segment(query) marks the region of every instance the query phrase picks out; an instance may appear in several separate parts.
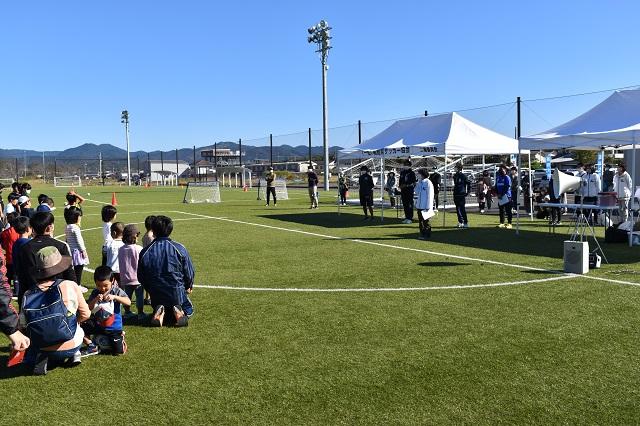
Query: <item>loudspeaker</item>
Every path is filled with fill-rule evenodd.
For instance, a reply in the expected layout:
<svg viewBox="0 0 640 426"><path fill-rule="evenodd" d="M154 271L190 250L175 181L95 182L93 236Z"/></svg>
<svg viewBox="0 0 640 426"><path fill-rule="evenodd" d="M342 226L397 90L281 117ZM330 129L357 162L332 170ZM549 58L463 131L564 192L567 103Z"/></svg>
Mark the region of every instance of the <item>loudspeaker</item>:
<svg viewBox="0 0 640 426"><path fill-rule="evenodd" d="M568 273L585 274L589 271L589 247L588 242L570 241L564 241L564 271Z"/></svg>
<svg viewBox="0 0 640 426"><path fill-rule="evenodd" d="M559 198L564 193L578 190L580 188L582 179L580 177L574 176L561 172L557 169L555 169L552 175L554 191L555 198Z"/></svg>

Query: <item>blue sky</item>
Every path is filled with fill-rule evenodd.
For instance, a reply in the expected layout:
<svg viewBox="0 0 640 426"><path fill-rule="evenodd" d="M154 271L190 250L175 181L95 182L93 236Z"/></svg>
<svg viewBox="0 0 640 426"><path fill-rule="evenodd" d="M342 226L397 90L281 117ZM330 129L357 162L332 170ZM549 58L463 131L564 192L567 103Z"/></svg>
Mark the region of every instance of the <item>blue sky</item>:
<svg viewBox="0 0 640 426"><path fill-rule="evenodd" d="M517 95L529 99L640 84L637 19L640 14L640 2L634 1L478 1L318 2L222 2L186 0L182 2L154 1L59 1L5 2L0 11L0 84L0 148L63 149L87 142L124 144L123 130L118 118L122 109L130 110L132 150L202 146L215 141L245 139L321 128L321 66L312 46L306 43L306 28L323 18L332 25L334 38L328 78L330 126L418 115L424 111L439 112L513 101ZM531 103L523 124L524 134L560 123L602 98L589 98L551 105ZM514 112L505 107L483 122L506 134L513 131Z"/></svg>

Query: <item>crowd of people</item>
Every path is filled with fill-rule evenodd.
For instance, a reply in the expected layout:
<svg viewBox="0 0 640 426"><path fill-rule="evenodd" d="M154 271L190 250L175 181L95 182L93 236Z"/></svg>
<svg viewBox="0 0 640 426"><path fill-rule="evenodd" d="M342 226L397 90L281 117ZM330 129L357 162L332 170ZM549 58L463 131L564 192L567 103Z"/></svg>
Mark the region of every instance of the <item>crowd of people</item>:
<svg viewBox="0 0 640 426"><path fill-rule="evenodd" d="M123 324L128 320L153 326L173 325L179 327L186 326L195 309L189 297L192 290L195 272L189 253L183 245L172 240L173 221L168 216L148 216L145 221L146 232L142 238L142 245L138 244L140 233L136 225L117 221L117 207L105 204L101 211L103 230L102 261L93 274L94 290L84 297L89 291L82 283L83 270L89 263L88 251L82 234L83 197L72 191L67 194L64 212L66 242L54 238L55 222L53 199L44 194L38 195L38 205L35 209L30 206L30 184L13 184L6 206L0 197L2 208L0 242L0 330L9 337L13 349L10 362L19 359L37 375L43 375L53 366L62 364L71 366L78 365L83 357L103 352L117 355L124 354L127 349ZM153 307L150 316L144 313L145 301ZM136 313L131 312L132 298L136 301ZM13 306L12 299L17 301L18 309Z"/></svg>

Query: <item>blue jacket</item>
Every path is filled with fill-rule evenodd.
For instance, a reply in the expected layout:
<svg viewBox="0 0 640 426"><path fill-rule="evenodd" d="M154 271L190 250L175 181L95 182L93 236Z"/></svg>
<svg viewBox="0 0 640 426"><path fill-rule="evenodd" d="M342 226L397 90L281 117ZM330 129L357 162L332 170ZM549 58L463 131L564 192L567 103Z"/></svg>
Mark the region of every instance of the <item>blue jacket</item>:
<svg viewBox="0 0 640 426"><path fill-rule="evenodd" d="M511 178L506 175L498 175L496 179L496 183L495 185L498 198L506 194L510 199L512 195L511 192Z"/></svg>
<svg viewBox="0 0 640 426"><path fill-rule="evenodd" d="M184 290L192 288L194 280L194 267L188 252L183 245L174 241L167 237L157 238L140 252L137 275L139 281L151 294L153 304L157 306L161 304L167 306L181 305L185 296Z"/></svg>

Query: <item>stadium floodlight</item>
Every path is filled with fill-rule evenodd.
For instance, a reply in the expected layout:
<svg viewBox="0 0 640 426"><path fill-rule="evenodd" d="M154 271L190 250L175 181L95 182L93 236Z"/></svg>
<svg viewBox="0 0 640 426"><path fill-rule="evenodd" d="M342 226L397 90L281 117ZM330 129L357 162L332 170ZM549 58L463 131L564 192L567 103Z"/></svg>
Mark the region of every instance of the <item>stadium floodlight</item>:
<svg viewBox="0 0 640 426"><path fill-rule="evenodd" d="M326 74L328 69L327 60L329 49L331 49L330 41L331 37L330 32L331 28L326 20L323 19L313 27L308 28L308 33L312 35L307 37L308 43L316 43L318 48L316 52L320 54L322 69L323 108L323 140L324 162L324 190L329 191L329 180L330 176L329 169L328 129L328 107L326 81Z"/></svg>
<svg viewBox="0 0 640 426"><path fill-rule="evenodd" d="M128 186L131 186L131 178L130 155L129 131L129 115L128 110L123 110L121 114L121 123L125 124L126 148L127 146L127 178Z"/></svg>

